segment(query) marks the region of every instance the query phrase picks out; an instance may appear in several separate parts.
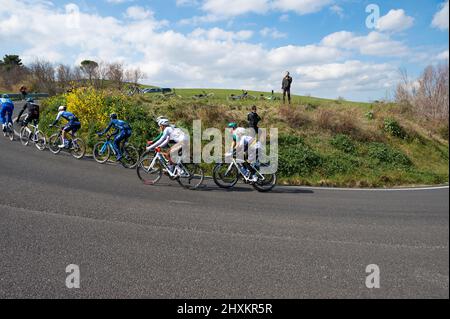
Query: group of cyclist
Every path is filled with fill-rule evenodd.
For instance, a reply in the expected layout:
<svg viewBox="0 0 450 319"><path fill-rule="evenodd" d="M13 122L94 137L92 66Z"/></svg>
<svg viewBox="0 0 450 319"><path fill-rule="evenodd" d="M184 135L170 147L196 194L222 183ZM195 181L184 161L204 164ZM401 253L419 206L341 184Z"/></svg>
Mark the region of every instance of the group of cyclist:
<svg viewBox="0 0 450 319"><path fill-rule="evenodd" d="M158 148L161 149L168 148L168 152L162 152L169 161L169 167L174 167L173 154L180 154L185 146L189 144L189 136L181 129L172 124L168 118L161 116L156 119L158 125L161 133L153 140L148 142L147 151L153 151ZM257 152L258 146L256 135L258 131L239 127L237 123L233 122L226 127L231 130L233 137L233 144L228 156L235 154L249 154L248 161L255 166L249 166L243 165L243 174L247 177L251 179L251 167L257 168L258 164ZM102 131L97 133L99 137L106 134L112 129L116 130L110 135L114 137L113 144L114 149L117 155L117 161L121 160L123 155L121 145L127 143L132 134L132 129L129 123L118 118L117 114L110 114L110 121L107 127ZM50 127L56 126L62 118L67 122L62 128L62 143L57 147L62 148L70 148L68 134L73 135L81 129L81 123L76 115L67 110L67 106L60 106L56 117ZM25 126L31 123L37 125L39 121L39 106L32 98L28 98L25 104L19 114L17 120L18 123L22 115L26 112L26 116L20 123ZM14 104L8 95L2 95L1 99L0 118L3 131L5 131L8 123L13 124L12 116L14 108Z"/></svg>

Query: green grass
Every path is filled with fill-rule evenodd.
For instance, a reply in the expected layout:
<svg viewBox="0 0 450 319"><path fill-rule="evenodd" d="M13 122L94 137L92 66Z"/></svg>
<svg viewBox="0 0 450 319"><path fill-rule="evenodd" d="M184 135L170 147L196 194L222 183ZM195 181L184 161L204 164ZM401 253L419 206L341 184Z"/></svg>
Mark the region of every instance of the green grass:
<svg viewBox="0 0 450 319"><path fill-rule="evenodd" d="M260 126L267 128L278 128L280 137L279 178L280 183L285 184L346 187L383 187L444 184L448 183L449 169L449 141L433 133L439 125L413 116L392 103L366 103L301 96L293 96L292 106L283 105L281 101L250 100L242 101L227 101L229 94L241 94L242 90L204 89L174 89L183 98L157 99L157 94L137 95L126 99L127 108L131 109L136 107L144 112L135 125L143 135L134 141L144 141L155 137L154 118L163 115L168 117L178 126L191 130L193 120L201 119L203 128L213 127L224 129L227 123L232 121L246 127L246 117L252 106L256 105L263 120ZM215 94L213 98L196 101L191 97L204 91ZM127 120L134 121L135 110L124 113ZM253 96L271 95L267 92L248 91ZM210 175L212 165L204 165ZM54 107L62 103L56 99Z"/></svg>

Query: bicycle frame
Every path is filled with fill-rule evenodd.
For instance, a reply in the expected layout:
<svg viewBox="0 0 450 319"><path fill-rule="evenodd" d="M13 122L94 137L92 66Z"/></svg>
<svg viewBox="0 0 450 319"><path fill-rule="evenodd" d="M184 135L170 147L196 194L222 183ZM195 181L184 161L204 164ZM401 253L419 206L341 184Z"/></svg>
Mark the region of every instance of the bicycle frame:
<svg viewBox="0 0 450 319"><path fill-rule="evenodd" d="M182 176L183 174L183 169L186 173L186 169L183 167L182 163L179 163L175 164L173 171L167 166L168 162L161 152L161 148L160 150L159 148L155 150L156 154L153 160L148 169L149 172L155 165L158 161L159 161L166 171L171 178L177 178ZM190 176L185 176L188 177Z"/></svg>
<svg viewBox="0 0 450 319"><path fill-rule="evenodd" d="M226 172L226 175L230 172L233 167L236 167L237 170L239 175L243 178L245 182L251 182L251 179L243 174L241 170L242 164L238 163L235 158L233 158ZM265 178L257 169L253 168L253 171L254 169L256 175L258 175L258 179L264 182Z"/></svg>

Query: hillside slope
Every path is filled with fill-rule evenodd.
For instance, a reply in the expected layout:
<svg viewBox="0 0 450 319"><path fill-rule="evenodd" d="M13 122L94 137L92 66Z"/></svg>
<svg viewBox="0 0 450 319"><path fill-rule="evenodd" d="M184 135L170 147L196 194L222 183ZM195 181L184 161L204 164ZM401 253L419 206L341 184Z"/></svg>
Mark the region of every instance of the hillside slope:
<svg viewBox="0 0 450 319"><path fill-rule="evenodd" d="M95 130L101 128L107 120L107 114L112 110L117 111L124 118L130 121L135 129L134 142L143 148L145 140L153 137L158 132L153 119L161 115L167 116L180 127L192 129L192 120L201 119L203 128L213 127L223 129L229 121L235 121L246 127L246 117L252 105L258 105L258 112L263 119L261 127L279 129L280 137L279 174L281 183L291 184L360 187L373 187L444 184L448 182L449 147L448 142L448 123L427 121L416 118L410 111L388 103L363 103L295 96L291 106L282 105L281 101L256 100L252 101L228 101L227 96L231 94L240 94L240 90L204 90L215 94L211 99L194 100L191 96L202 93L202 89L175 89L176 94L182 97L162 98L154 94L138 95L130 97L114 92L99 92L89 89L76 91L68 95L52 98L45 103L44 122L50 119L54 114L56 106L63 102L67 102L68 107L78 112L88 113L83 133L91 145L95 139ZM270 94L261 92L248 92L253 95ZM92 106L82 108L83 104Z"/></svg>

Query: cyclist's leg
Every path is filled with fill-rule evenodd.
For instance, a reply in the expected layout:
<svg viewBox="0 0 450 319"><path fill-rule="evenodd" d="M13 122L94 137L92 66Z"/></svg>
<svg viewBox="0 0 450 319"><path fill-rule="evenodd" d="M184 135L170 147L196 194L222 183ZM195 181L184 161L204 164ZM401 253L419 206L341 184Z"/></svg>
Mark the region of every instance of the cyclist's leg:
<svg viewBox="0 0 450 319"><path fill-rule="evenodd" d="M120 160L122 157L122 153L121 149L120 144L125 138L126 134L126 132L122 131L118 133L114 139L113 143L113 147L117 155L117 160Z"/></svg>
<svg viewBox="0 0 450 319"><path fill-rule="evenodd" d="M4 107L0 107L0 123L2 126L2 131L5 132L6 130L6 125L5 127L6 121L6 108Z"/></svg>
<svg viewBox="0 0 450 319"><path fill-rule="evenodd" d="M65 148L69 146L69 143L67 137L68 134L71 133L73 137L74 131L73 133L74 128L72 124L68 123L64 128L63 126L62 133L62 143L59 147L61 148Z"/></svg>
<svg viewBox="0 0 450 319"><path fill-rule="evenodd" d="M13 108L9 108L7 111L7 119L9 124L13 125L13 118L12 120L13 114Z"/></svg>

